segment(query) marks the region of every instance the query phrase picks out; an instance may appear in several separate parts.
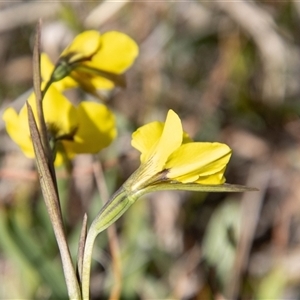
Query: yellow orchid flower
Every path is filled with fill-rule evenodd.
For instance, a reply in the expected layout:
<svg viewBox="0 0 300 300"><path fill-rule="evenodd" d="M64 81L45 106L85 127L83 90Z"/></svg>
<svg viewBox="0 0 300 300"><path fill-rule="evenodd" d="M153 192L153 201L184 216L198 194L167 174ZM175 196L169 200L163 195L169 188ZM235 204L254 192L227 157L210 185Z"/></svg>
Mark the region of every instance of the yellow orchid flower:
<svg viewBox="0 0 300 300"><path fill-rule="evenodd" d="M165 123L159 122L153 122L141 127L132 134L132 145L141 152L141 165L129 178L104 206L93 223L95 232L100 232L106 228L116 220L142 195L150 192L162 190L183 190L209 192L238 192L254 190L255 189L237 185L225 184L225 180L224 173L232 152L230 148L225 144L219 143L197 142L193 142L183 130L181 122L177 114L173 111L169 110Z"/></svg>
<svg viewBox="0 0 300 300"><path fill-rule="evenodd" d="M225 182L224 174L225 168L231 156L231 150L227 145L219 143L210 143L192 142L182 128L181 121L178 116L174 111L170 110L165 123L155 122L143 126L133 133L132 146L141 152L141 165L137 173L132 181L132 188L137 189L156 182L159 181L178 183L193 183L209 185L219 185Z"/></svg>
<svg viewBox="0 0 300 300"><path fill-rule="evenodd" d="M90 263L92 254L93 244L97 235L122 216L129 207L139 198L143 195L150 192L162 190L183 190L209 192L238 192L256 190L243 186L225 184L224 172L231 155L231 150L227 145L219 143L209 143L193 142L183 130L181 122L178 116L174 111L169 110L165 123L159 122L153 122L138 129L132 136L132 145L141 152L140 158L141 162L140 166L102 208L94 220L87 235L84 257L83 260L84 270L82 274L82 294L84 299L89 299L89 283Z"/></svg>
<svg viewBox="0 0 300 300"><path fill-rule="evenodd" d="M55 164L60 165L64 162L65 158L72 159L76 154L85 153L96 153L110 144L116 135L116 128L114 114L104 105L99 103L83 101L76 107L52 85L45 95L43 102L43 107L45 119L51 142L54 142L55 149ZM27 157L34 158L34 152L29 129L26 104L18 113L12 108L7 108L3 114L3 118L6 124L6 130L10 136L21 149ZM28 101L32 108L36 119L37 115L35 97L33 92L29 97Z"/></svg>
<svg viewBox="0 0 300 300"><path fill-rule="evenodd" d="M101 35L97 30L89 30L77 35L71 43L62 53L55 67L45 53L41 55L41 70L43 79L50 84L54 82L60 81L58 88L60 90L80 85L86 91L95 95L97 89L108 90L112 89L116 85L125 86L125 81L122 75L133 63L138 54L139 50L137 45L130 37L123 33L115 31L110 31Z"/></svg>
<svg viewBox="0 0 300 300"><path fill-rule="evenodd" d="M132 191L151 188L157 185L162 185L170 184L179 186L182 190L190 183L203 186L207 185L211 186L223 184L225 181L224 172L231 155L231 150L227 145L219 143L213 143L193 142L183 130L181 121L175 111L169 110L165 123L155 122L143 126L133 133L132 140L132 146L141 152L141 165L138 169L127 182L126 187Z"/></svg>

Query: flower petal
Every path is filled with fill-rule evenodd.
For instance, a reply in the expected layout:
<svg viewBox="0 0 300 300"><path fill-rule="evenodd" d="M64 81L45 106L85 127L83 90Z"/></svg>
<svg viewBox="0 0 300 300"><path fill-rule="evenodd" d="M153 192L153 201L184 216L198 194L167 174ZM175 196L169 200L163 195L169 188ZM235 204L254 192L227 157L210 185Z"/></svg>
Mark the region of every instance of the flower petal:
<svg viewBox="0 0 300 300"><path fill-rule="evenodd" d="M95 30L88 30L88 31L81 32L83 33L77 35L71 43L62 53L60 57L68 57L68 63L71 64L80 60L85 59L89 59L99 48L101 44L101 36L99 32Z"/></svg>
<svg viewBox="0 0 300 300"><path fill-rule="evenodd" d="M78 116L79 120L79 126L73 141L63 141L63 143L67 152L71 151L75 153L96 153L110 144L116 136L117 132L115 123L115 119L114 115L105 105L94 102L89 102L85 101L80 103L77 109Z"/></svg>
<svg viewBox="0 0 300 300"><path fill-rule="evenodd" d="M75 70L70 73L70 75L74 81L78 82L82 89L94 95L97 95L97 89L105 90L109 90L113 89L115 85L114 84L113 82L105 78L89 73L78 70L75 69ZM68 78L70 78L71 77L66 77L61 81L63 81ZM67 89L67 84L66 87Z"/></svg>
<svg viewBox="0 0 300 300"><path fill-rule="evenodd" d="M180 147L183 137L183 131L181 121L177 114L173 110L169 110L163 130L162 134L155 148L148 155L149 159L152 159L153 163L157 164L157 168L161 170L166 162L169 156ZM147 159L147 157L144 158Z"/></svg>
<svg viewBox="0 0 300 300"><path fill-rule="evenodd" d="M41 53L41 74L44 81L49 81L49 80L51 77L52 73L54 69L54 66L51 61L49 57L46 53Z"/></svg>
<svg viewBox="0 0 300 300"><path fill-rule="evenodd" d="M161 136L164 128L164 124L163 122L159 122L155 121L157 122L152 122L139 128L132 134L132 138L131 145L139 151L141 152L141 156L140 157L141 163L144 163L149 155L149 153L157 143Z"/></svg>
<svg viewBox="0 0 300 300"><path fill-rule="evenodd" d="M13 108L8 108L4 111L3 115L3 119L6 124L6 129L12 140L20 147L22 151L27 157L32 158L34 157L34 152L31 140L30 135L27 116L27 109L25 113L24 108L22 110L21 118Z"/></svg>
<svg viewBox="0 0 300 300"><path fill-rule="evenodd" d="M179 182L184 184L189 183L197 183L203 185L217 185L221 184L225 182L225 180L224 173L226 168L225 166L222 170L214 174L209 175L205 176L200 176L197 174L190 174L176 178L175 180Z"/></svg>
<svg viewBox="0 0 300 300"><path fill-rule="evenodd" d="M183 132L181 122L177 114L173 111L169 110L163 130L158 140L153 144L152 148L148 151L143 153L142 159L145 163L141 165L140 169L138 182L133 187L134 189L148 181L149 179L157 174L164 169L164 165L171 153L175 151L181 144L183 136ZM145 144L148 136L144 136ZM155 141L152 139L151 144Z"/></svg>
<svg viewBox="0 0 300 300"><path fill-rule="evenodd" d="M225 169L231 155L231 149L227 145L219 143L187 143L182 146L170 156L165 166L165 168L169 170L167 177L184 183L197 181L199 178L216 174ZM215 183L210 181L209 184L218 184L222 183L223 178L220 173L218 179Z"/></svg>
<svg viewBox="0 0 300 300"><path fill-rule="evenodd" d="M138 54L139 50L137 44L130 37L123 33L115 31L105 32L101 37L101 45L98 52L93 56L91 61L84 62L85 65L94 68L115 73L118 74L122 73L133 64L134 61Z"/></svg>
<svg viewBox="0 0 300 300"><path fill-rule="evenodd" d="M226 168L225 166L223 169L216 173L211 175L205 176L201 176L194 182L204 185L208 185L223 184L225 181L224 173Z"/></svg>
<svg viewBox="0 0 300 300"><path fill-rule="evenodd" d="M142 127L136 131L133 135L132 145L142 152L141 159L142 163L138 170L134 173L129 181L127 181L128 189L132 191L141 189L147 186L149 180L155 179L155 176L164 170L165 163L170 155L180 147L183 139L183 132L181 122L177 114L173 111L169 110L163 129L161 129L161 123L157 122L154 122Z"/></svg>
<svg viewBox="0 0 300 300"><path fill-rule="evenodd" d="M43 106L45 121L50 132L55 139L59 139L60 137L72 134L78 126L78 118L76 109L66 97L58 91L55 87L51 85L48 90L43 100ZM35 97L34 92L29 96L28 101L32 107L35 117L37 118L36 106L35 101Z"/></svg>

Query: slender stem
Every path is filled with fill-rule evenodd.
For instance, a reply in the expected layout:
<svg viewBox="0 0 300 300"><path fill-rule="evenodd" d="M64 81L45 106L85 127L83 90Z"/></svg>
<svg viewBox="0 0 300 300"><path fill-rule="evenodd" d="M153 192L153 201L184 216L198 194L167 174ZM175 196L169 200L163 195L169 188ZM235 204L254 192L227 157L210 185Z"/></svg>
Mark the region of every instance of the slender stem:
<svg viewBox="0 0 300 300"><path fill-rule="evenodd" d="M114 284L111 290L109 299L116 300L120 298L121 289L122 283L122 273L121 260L121 256L118 238L115 224L112 224L107 230L109 244L110 250L112 257L112 268L114 276ZM108 191L107 185L104 176L102 166L98 159L94 161L93 166L94 174L98 189L99 192L104 203L105 203L109 200Z"/></svg>
<svg viewBox="0 0 300 300"><path fill-rule="evenodd" d="M78 247L77 264L77 273L80 284L81 284L82 276L83 260L84 250L87 233L87 214L85 214L83 220L80 236Z"/></svg>
<svg viewBox="0 0 300 300"><path fill-rule="evenodd" d="M115 224L113 224L108 228L108 232L109 244L112 257L112 268L114 276L115 281L113 286L111 290L109 299L112 300L116 300L120 298L121 291L122 285L122 266L120 248L117 232Z"/></svg>
<svg viewBox="0 0 300 300"><path fill-rule="evenodd" d="M91 231L92 227L88 232L85 244L82 268L82 275L81 273L82 279L82 291L81 289L82 295L82 300L89 300L90 280L90 271L91 267L92 253L95 240L98 234L96 230L92 230Z"/></svg>
<svg viewBox="0 0 300 300"><path fill-rule="evenodd" d="M139 196L138 193L135 195L128 195L128 191L121 187L110 199L102 208L99 213L94 220L88 232L86 241L85 246L83 259L82 282L82 296L84 300L88 300L89 298L90 272L93 247L95 239L99 233L106 229L112 224L136 201Z"/></svg>
<svg viewBox="0 0 300 300"><path fill-rule="evenodd" d="M43 100L46 93L50 87L53 82L51 79L49 79L44 88L42 92L41 91L41 96L42 100Z"/></svg>

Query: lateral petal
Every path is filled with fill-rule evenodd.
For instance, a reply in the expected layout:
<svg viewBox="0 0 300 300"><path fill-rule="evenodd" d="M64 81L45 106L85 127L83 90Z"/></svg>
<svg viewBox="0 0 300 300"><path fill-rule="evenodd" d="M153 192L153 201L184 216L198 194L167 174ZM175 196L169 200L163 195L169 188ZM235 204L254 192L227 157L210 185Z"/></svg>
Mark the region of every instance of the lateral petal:
<svg viewBox="0 0 300 300"><path fill-rule="evenodd" d="M96 153L110 144L116 136L117 133L114 114L104 105L94 102L83 101L78 105L77 110L79 121L79 126L73 141L63 141L67 152L82 153Z"/></svg>
<svg viewBox="0 0 300 300"><path fill-rule="evenodd" d="M187 183L197 181L201 177L209 176L217 173L224 169L230 158L231 154L231 149L227 145L219 143L188 143L183 145L176 151L170 156L165 166L169 171L167 175L168 178L176 180Z"/></svg>

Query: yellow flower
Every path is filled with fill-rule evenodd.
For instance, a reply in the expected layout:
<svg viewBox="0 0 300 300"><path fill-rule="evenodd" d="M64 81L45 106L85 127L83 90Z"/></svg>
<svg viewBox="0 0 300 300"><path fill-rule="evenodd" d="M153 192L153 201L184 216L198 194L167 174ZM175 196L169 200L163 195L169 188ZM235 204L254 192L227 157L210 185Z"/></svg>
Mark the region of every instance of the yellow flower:
<svg viewBox="0 0 300 300"><path fill-rule="evenodd" d="M195 183L201 185L222 185L225 181L224 172L231 155L231 150L227 145L219 143L197 142L193 142L183 130L181 122L177 114L170 109L165 123L157 122L153 122L142 127L133 133L132 142L132 146L141 152L140 161L141 159L141 165L134 176L130 184L132 189L140 189L158 182L167 182L175 184L181 184L180 186L184 188L184 184L189 183Z"/></svg>
<svg viewBox="0 0 300 300"><path fill-rule="evenodd" d="M89 279L84 277L89 276L90 261L92 252L93 244L97 235L108 227L124 214L131 205L143 195L147 193L162 190L182 190L212 192L239 192L255 190L244 186L225 184L224 172L231 155L231 150L227 145L219 143L211 143L193 142L183 130L180 119L174 111L169 110L165 123L155 122L143 126L133 133L132 140L132 145L141 152L141 165L129 178L101 209L91 225L87 235L85 252L83 260L83 264L88 267L86 272L83 272L82 283L83 298L88 298L89 294Z"/></svg>
<svg viewBox="0 0 300 300"><path fill-rule="evenodd" d="M132 136L132 145L141 152L141 165L129 178L102 208L92 224L91 229L87 239L93 238L124 214L127 209L138 199L146 193L163 190L184 190L206 192L234 192L253 191L255 189L237 185L225 184L224 172L231 155L231 149L226 145L221 143L193 142L183 130L181 122L177 114L173 111L169 110L165 123L159 122L153 122L139 128Z"/></svg>
<svg viewBox="0 0 300 300"><path fill-rule="evenodd" d="M111 90L116 85L124 86L125 82L122 75L133 63L139 52L137 44L128 36L120 32L114 31L107 32L101 35L97 30L89 30L77 35L70 45L63 51L55 67L53 65L46 54L42 54L41 61L41 68L43 80L52 82L61 81L57 87L60 90L80 85L85 90L95 95L97 89Z"/></svg>
<svg viewBox="0 0 300 300"><path fill-rule="evenodd" d="M105 105L93 102L82 102L76 107L69 102L54 86L51 86L45 96L43 102L43 109L50 140L54 142L56 154L55 165L61 165L67 156L68 160L80 153L96 153L110 144L116 135L115 119L113 113L109 111ZM29 129L26 104L18 113L12 108L5 109L3 116L8 134L21 149L27 157L34 158L34 152ZM28 101L32 108L36 119L37 117L35 98L34 94L31 94Z"/></svg>

